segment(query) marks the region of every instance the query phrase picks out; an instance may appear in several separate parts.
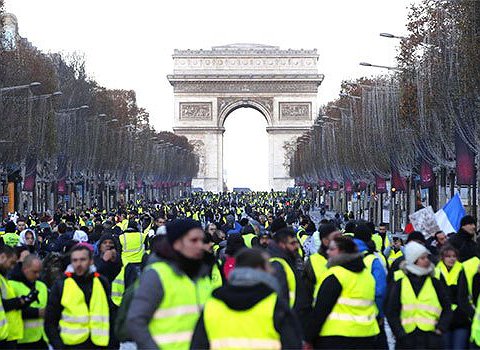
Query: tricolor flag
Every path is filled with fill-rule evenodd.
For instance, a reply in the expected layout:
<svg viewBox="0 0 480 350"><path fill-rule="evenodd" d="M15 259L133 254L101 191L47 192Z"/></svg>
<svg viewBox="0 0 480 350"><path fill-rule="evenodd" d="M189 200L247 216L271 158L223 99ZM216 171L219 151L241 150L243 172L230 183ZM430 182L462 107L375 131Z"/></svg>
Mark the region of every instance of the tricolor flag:
<svg viewBox="0 0 480 350"><path fill-rule="evenodd" d="M460 228L460 222L462 218L466 215L466 212L461 201L459 194L458 193L448 201L442 209L435 213L435 217L438 225L442 231L443 231L447 234L454 232L458 232Z"/></svg>

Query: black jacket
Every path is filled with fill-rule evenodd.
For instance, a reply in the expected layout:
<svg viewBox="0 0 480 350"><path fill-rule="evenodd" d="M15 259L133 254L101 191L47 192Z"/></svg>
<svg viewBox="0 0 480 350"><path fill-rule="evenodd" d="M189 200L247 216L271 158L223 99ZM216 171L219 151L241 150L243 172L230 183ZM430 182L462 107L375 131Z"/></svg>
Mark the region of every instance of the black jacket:
<svg viewBox="0 0 480 350"><path fill-rule="evenodd" d="M309 258L305 264L305 268L303 272L303 278L305 286L307 296L309 304L312 304L314 296L313 297L314 290L316 283L317 283L315 274L310 260ZM328 260L328 257L326 253L326 249L322 244L319 250L319 254L323 256Z"/></svg>
<svg viewBox="0 0 480 350"><path fill-rule="evenodd" d="M56 281L53 286L50 293L45 315L45 322L44 327L50 343L54 349L76 348L81 349L97 349L100 347L93 345L89 339L85 343L72 347L68 347L64 345L60 337L59 323L63 309L61 301L66 276ZM75 281L84 294L86 304L89 305L92 293L94 275L90 273L85 276L77 276L73 273L73 277ZM100 280L107 295L107 299L109 304L110 318L110 343L113 345L114 341L113 334L114 316L115 309L110 297L111 293L110 285L106 278L100 275Z"/></svg>
<svg viewBox="0 0 480 350"><path fill-rule="evenodd" d="M218 288L212 293L212 297L222 301L232 310L241 311L247 311L275 292L268 286L261 283L250 286L236 286L228 285ZM301 349L302 345L302 340L299 331L299 327L298 320L284 300L278 297L273 314L273 321L275 329L279 333L282 349ZM191 349L209 349L210 345L208 337L206 333L203 315L202 313L194 332L191 344Z"/></svg>
<svg viewBox="0 0 480 350"><path fill-rule="evenodd" d="M404 338L407 334L401 324L400 314L401 310L401 286L402 280L393 282L388 294L385 309L385 313L393 333L397 339ZM444 284L439 280L435 278L432 278L432 283L442 308L439 320L435 327L444 333L448 331L453 313L451 309L451 304ZM409 279L416 297L419 294L426 280L427 276L418 276L406 271L406 277L403 277Z"/></svg>
<svg viewBox="0 0 480 350"><path fill-rule="evenodd" d="M267 251L272 258L276 257L284 259L288 263L295 275L296 287L295 293L296 297L293 306L293 310L301 321L303 330L305 330L308 322L308 318L311 312L311 299L310 299L302 277L303 273L297 267L296 260L292 257L288 256L275 242L270 242ZM281 263L275 261L271 263L274 270L274 275L278 281L280 289L279 296L289 305L289 292L286 274Z"/></svg>
<svg viewBox="0 0 480 350"><path fill-rule="evenodd" d="M476 243L473 239L473 236L468 233L461 228L458 233L454 234L449 237L449 243L456 248L459 252L459 256L458 258L461 263L473 257L478 256L478 248Z"/></svg>

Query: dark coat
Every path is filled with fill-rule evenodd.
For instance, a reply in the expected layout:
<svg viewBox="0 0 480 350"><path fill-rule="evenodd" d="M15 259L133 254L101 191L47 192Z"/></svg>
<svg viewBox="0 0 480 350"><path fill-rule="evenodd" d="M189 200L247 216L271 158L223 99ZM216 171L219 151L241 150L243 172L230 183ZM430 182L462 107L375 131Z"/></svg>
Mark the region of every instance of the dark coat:
<svg viewBox="0 0 480 350"><path fill-rule="evenodd" d="M311 300L308 296L307 290L305 287L303 277L302 279L303 271L298 270L296 260L292 257L288 256L275 242L270 242L267 251L272 258L276 257L284 259L289 265L294 273L296 284L296 299L293 308L294 311L298 317L302 324L302 329L305 330L308 323L308 318L311 312ZM276 277L280 287L279 296L289 305L289 292L286 274L282 265L278 262L275 261L271 263L274 270L274 276Z"/></svg>
<svg viewBox="0 0 480 350"><path fill-rule="evenodd" d="M454 234L449 237L449 243L453 246L459 251L459 255L458 259L461 263L473 257L478 256L478 248L476 243L473 238L474 237L462 229L460 229L458 233Z"/></svg>

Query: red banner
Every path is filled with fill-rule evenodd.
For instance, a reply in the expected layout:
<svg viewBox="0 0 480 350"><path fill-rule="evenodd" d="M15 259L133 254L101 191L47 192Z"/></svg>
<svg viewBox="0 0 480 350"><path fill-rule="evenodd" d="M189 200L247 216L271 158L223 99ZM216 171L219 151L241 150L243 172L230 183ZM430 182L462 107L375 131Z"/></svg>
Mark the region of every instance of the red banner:
<svg viewBox="0 0 480 350"><path fill-rule="evenodd" d="M376 178L376 193L385 193L387 192L386 179L382 177L378 176Z"/></svg>

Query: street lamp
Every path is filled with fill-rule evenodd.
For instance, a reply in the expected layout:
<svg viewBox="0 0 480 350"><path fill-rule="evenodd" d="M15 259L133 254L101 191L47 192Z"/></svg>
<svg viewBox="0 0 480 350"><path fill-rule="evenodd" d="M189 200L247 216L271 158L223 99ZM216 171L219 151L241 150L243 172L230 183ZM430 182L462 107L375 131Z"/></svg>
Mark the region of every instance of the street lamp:
<svg viewBox="0 0 480 350"><path fill-rule="evenodd" d="M361 100L361 97L359 96L352 95L344 93L343 93L338 94L342 97L346 97L358 100Z"/></svg>
<svg viewBox="0 0 480 350"><path fill-rule="evenodd" d="M326 120L337 122L340 122L341 120L341 118L335 118L325 115L323 115L319 117L321 118L321 119L325 121ZM341 108L337 106L333 106L335 107L340 109Z"/></svg>
<svg viewBox="0 0 480 350"><path fill-rule="evenodd" d="M65 109L58 110L57 113L66 113L73 112L81 110L85 110L89 108L89 106L87 105L83 105L78 107L73 108Z"/></svg>
<svg viewBox="0 0 480 350"><path fill-rule="evenodd" d="M389 33L380 33L380 35L381 37L392 38L404 40L408 38L403 36L399 36Z"/></svg>
<svg viewBox="0 0 480 350"><path fill-rule="evenodd" d="M39 82L33 82L29 84L15 86L0 88L0 93L6 92L23 89L30 88L32 88L40 86L42 84Z"/></svg>
<svg viewBox="0 0 480 350"><path fill-rule="evenodd" d="M364 66L370 67L381 68L391 70L402 71L402 69L398 67L393 67L389 66L381 65L372 64L367 62L360 62L359 65Z"/></svg>
<svg viewBox="0 0 480 350"><path fill-rule="evenodd" d="M29 98L29 100L33 100L31 101L42 99L47 99L52 97L55 98L62 96L64 94L60 91L57 91L50 94L46 94L34 96Z"/></svg>

